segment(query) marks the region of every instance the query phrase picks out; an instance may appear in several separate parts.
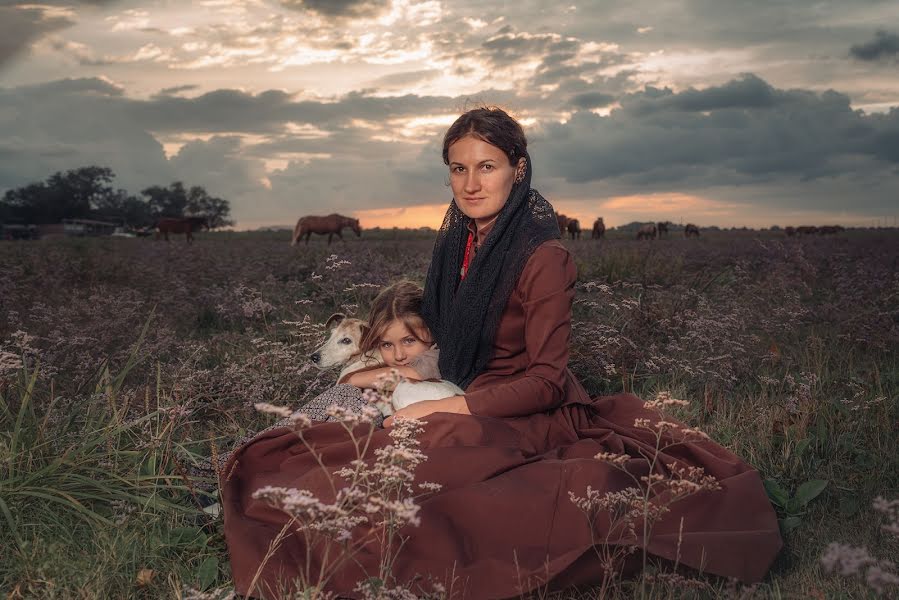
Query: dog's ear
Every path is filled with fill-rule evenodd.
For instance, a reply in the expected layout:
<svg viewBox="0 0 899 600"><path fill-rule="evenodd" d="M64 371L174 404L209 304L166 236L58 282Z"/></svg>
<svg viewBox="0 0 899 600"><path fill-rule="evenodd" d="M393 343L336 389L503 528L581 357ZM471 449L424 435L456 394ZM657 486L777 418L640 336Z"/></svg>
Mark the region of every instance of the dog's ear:
<svg viewBox="0 0 899 600"><path fill-rule="evenodd" d="M342 313L333 313L327 320L325 324L325 328L327 329L331 327L332 323L335 325L339 325L347 316Z"/></svg>

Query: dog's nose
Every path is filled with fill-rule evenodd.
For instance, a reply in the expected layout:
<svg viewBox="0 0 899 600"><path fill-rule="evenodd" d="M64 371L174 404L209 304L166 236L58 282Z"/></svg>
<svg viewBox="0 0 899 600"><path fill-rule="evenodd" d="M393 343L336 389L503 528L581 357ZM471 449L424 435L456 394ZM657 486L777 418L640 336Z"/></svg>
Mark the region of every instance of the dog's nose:
<svg viewBox="0 0 899 600"><path fill-rule="evenodd" d="M313 353L310 357L310 359L314 364L318 364L321 358L321 357L320 353L316 352L317 353Z"/></svg>

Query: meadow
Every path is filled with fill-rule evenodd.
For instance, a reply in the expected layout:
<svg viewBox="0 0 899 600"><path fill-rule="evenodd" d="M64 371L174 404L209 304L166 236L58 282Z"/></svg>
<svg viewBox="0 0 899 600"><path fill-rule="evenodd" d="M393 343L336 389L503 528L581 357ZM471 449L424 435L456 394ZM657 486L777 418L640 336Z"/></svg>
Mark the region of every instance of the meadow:
<svg viewBox="0 0 899 600"><path fill-rule="evenodd" d="M31 242L0 242L0 593L6 598L121 598L224 597L231 581L221 521L201 511L193 501L204 494L190 467L200 460L228 450L237 438L272 422L252 408L257 401L298 408L335 382L336 373L317 371L307 358L324 337L323 323L334 311L363 317L379 288L400 277L423 282L433 241L426 232L382 232L327 245L321 240L290 248L289 233L205 233L192 244L136 239L50 239ZM786 544L766 581L752 587L706 577L700 589L665 588L671 597L854 598L877 594L866 578L825 572L820 559L832 541L862 547L880 560L899 556L899 538L882 527L888 521L871 506L876 498L899 499L899 230L850 230L836 236L789 238L778 232L730 231L641 242L611 232L607 240L566 240L579 266L569 366L593 395L629 390L648 400L663 391L689 402L677 415L759 468L780 516ZM616 591L628 598L637 589L624 584ZM573 590L559 598L596 597Z"/></svg>

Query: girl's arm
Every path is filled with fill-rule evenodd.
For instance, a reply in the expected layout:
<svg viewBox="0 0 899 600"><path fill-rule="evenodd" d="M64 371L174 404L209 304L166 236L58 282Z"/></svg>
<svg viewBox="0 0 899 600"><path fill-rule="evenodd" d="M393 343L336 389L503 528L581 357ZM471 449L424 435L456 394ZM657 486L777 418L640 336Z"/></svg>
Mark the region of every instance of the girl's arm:
<svg viewBox="0 0 899 600"><path fill-rule="evenodd" d="M391 370L395 369L402 375L408 379L415 380L421 379L420 375L412 368L407 366L402 366L398 367L379 367L360 371L356 371L344 376L338 383L346 383L361 388L375 388L379 377L388 376Z"/></svg>

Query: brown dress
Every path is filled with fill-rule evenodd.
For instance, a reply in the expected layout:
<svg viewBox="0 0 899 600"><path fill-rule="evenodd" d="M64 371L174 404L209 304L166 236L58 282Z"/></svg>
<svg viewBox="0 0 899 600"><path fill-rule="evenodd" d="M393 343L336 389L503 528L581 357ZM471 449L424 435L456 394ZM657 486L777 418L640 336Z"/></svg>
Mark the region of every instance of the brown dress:
<svg viewBox="0 0 899 600"><path fill-rule="evenodd" d="M493 599L517 597L531 589L601 582L603 572L592 546L594 538L612 545L626 541L619 532L608 537L608 520L597 519L592 537L584 514L569 498L569 491L584 497L587 485L599 491L618 491L633 485L629 478L610 464L593 458L599 451L630 455L629 470L647 472L648 464L640 455L653 451L657 443L650 431L634 426L636 418L660 419L633 394L621 394L591 398L567 368L576 267L568 251L556 240L543 243L530 258L507 305L495 339L496 352L485 371L465 391L471 415L439 413L428 416L421 447L428 459L416 469L416 480L442 483L442 490L419 500L421 524L404 531L409 537L392 572L399 583L420 575L447 582L454 576L454 597ZM655 524L646 549L651 557L751 583L762 579L782 545L778 524L757 472L735 455L712 441L677 444L659 455L659 468L700 467L718 480L721 490L701 492L671 504L671 511ZM310 490L325 501L333 498L320 468L293 431L281 429L261 434L234 453L222 479L225 531L237 592L246 593L271 543L286 521L285 515L250 496L266 485ZM286 538L263 567L252 594L271 598L295 577L307 558L299 535ZM320 423L303 432L307 442L314 445L326 466L336 470L356 456L340 424ZM350 565L329 582L329 588L353 598L353 586L377 571L377 551L359 553L359 565ZM390 443L386 430L377 430L373 437L375 447ZM626 572L640 563L630 560Z"/></svg>

